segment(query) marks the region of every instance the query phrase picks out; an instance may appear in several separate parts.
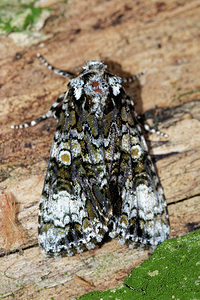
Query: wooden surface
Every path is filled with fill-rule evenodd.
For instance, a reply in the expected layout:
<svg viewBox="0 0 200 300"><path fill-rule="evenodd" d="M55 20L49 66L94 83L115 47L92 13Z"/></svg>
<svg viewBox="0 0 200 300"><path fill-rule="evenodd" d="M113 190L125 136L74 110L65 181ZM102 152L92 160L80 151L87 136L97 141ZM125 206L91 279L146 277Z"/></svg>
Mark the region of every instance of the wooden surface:
<svg viewBox="0 0 200 300"><path fill-rule="evenodd" d="M34 46L26 47L18 46L8 37L1 37L0 44L0 138L1 142L0 149L0 177L1 203L7 204L6 199L11 203L9 210L1 209L0 254L0 295L12 300L13 293L17 299L69 299L92 290L106 289L120 284L130 271L148 257L149 251L132 250L118 244L116 240L106 243L102 247L70 258L48 259L43 257L37 245L37 224L38 204L42 189L50 149L56 125L56 120L49 120L35 127L16 131L10 130L10 125L26 122L38 117L47 111L58 95L66 89L68 81L55 75L42 65L34 55L39 51L47 60L57 67L73 71L87 60L95 59L108 62L114 73L124 76L133 75L141 71L147 71L137 84L137 89L132 83L126 87L132 96L136 94L136 107L138 112L145 113L148 123L152 123L153 118L159 121L159 129L168 134L168 138L152 135L148 136L150 151L156 161L156 166L165 194L168 205L171 227L171 238L183 235L200 227L200 84L199 80L200 76L200 1L137 1L103 0L83 1L73 0L66 4L58 3L52 6L51 16L48 20L43 30L46 34L51 34L51 38ZM13 209L17 218L10 218ZM12 206L15 201L16 207Z"/></svg>

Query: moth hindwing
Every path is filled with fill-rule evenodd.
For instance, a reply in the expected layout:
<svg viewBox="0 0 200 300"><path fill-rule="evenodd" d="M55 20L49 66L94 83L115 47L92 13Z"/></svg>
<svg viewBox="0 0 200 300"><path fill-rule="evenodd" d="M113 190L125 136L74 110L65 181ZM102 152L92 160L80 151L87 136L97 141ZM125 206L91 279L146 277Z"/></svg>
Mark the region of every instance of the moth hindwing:
<svg viewBox="0 0 200 300"><path fill-rule="evenodd" d="M148 152L147 146L140 127L137 120L133 102L122 87L122 79L111 74L103 63L95 61L89 61L84 65L80 74L69 82L67 92L59 97L63 102L58 115L59 119L52 147L39 209L39 243L46 255L53 256L73 255L87 249L93 249L96 244L101 243L105 236L118 237L121 244L127 243L130 248L140 244L154 247L169 237L169 224L166 204L160 183ZM56 103L51 107L57 107Z"/></svg>

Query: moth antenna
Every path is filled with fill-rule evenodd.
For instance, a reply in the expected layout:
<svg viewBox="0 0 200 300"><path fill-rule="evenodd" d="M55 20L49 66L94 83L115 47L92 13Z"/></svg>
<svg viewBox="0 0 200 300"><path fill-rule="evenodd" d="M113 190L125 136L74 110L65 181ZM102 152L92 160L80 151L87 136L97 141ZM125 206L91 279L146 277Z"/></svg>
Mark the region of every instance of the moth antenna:
<svg viewBox="0 0 200 300"><path fill-rule="evenodd" d="M56 74L62 76L62 77L66 77L70 79L74 78L74 74L73 73L68 71L62 70L56 68L46 61L44 57L39 53L37 53L36 56L40 59L42 63Z"/></svg>

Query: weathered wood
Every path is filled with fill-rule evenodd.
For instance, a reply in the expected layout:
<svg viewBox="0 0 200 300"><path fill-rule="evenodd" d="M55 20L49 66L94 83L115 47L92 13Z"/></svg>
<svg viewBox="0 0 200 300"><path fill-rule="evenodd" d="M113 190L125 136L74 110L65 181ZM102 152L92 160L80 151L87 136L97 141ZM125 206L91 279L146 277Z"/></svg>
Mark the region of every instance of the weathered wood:
<svg viewBox="0 0 200 300"><path fill-rule="evenodd" d="M5 249L5 237L2 230L0 236L0 296L15 294L16 299L59 299L68 299L92 290L109 288L120 284L131 270L149 256L149 251L131 250L126 247L118 245L117 241L108 242L101 247L70 258L52 259L44 258L37 246L37 225L38 203L40 198L47 162L56 124L56 120L49 120L33 128L15 131L10 129L10 125L32 120L47 111L58 95L66 89L67 80L56 76L47 69L36 59L35 54L40 52L53 64L61 68L71 70L89 60L94 59L108 61L118 74L126 76L146 70L145 74L137 84L136 95L136 107L138 112L143 112L151 124L153 118L159 119L159 128L168 134L168 138L152 135L148 136L151 153L155 156L157 170L163 186L168 205L171 224L171 237L179 236L196 229L200 227L200 187L199 183L200 173L200 89L199 23L200 7L199 1L167 1L167 3L151 1L122 1L118 0L104 1L95 0L90 2L74 0L64 4L56 4L52 9L52 16L46 24L44 31L52 34L52 38L44 42L44 48L39 45L24 48L14 44L9 37L2 37L0 45L0 123L1 127L0 138L1 180L0 189L4 192L12 193L16 200L18 213L16 223L23 235L23 245L16 240L11 239L9 249ZM128 90L133 97L133 85L128 85Z"/></svg>

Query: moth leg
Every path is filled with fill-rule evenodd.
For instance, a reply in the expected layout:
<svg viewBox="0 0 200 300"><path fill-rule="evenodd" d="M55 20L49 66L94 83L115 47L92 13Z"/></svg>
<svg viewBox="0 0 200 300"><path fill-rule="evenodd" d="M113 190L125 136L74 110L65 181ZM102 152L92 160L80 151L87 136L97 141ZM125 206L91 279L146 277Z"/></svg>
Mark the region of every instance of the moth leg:
<svg viewBox="0 0 200 300"><path fill-rule="evenodd" d="M68 77L70 79L74 78L74 74L68 71L58 69L54 67L45 60L43 56L39 53L37 53L37 57L41 60L44 65L46 66L56 74L61 76L64 77Z"/></svg>
<svg viewBox="0 0 200 300"><path fill-rule="evenodd" d="M144 121L142 115L138 115L135 111L135 116L138 121L145 130L146 131L150 133L156 133L158 135L165 136L163 137L168 137L168 135L160 131L153 127L151 127L147 124ZM133 82L137 79L141 77L141 76L145 74L145 70L144 72L141 72L135 75L128 78L123 78L123 83L129 83Z"/></svg>
<svg viewBox="0 0 200 300"><path fill-rule="evenodd" d="M160 131L155 128L151 127L146 123L145 123L143 127L144 127L145 131L146 131L150 133L157 133L155 134L160 135L164 137L168 137L169 136L165 133Z"/></svg>
<svg viewBox="0 0 200 300"><path fill-rule="evenodd" d="M158 130L158 129L154 127L150 127L146 122L145 124L144 117L141 115L139 115L135 113L135 116L138 122L145 131L152 134L155 133L158 135L165 137L169 137L168 136L167 134L163 132Z"/></svg>
<svg viewBox="0 0 200 300"><path fill-rule="evenodd" d="M38 118L29 122L23 124L15 125L11 125L12 130L13 129L17 129L26 128L32 126L34 126L43 121L49 118L59 118L62 104L63 101L66 93L63 93L57 98L56 102L54 102L50 109L44 114Z"/></svg>
<svg viewBox="0 0 200 300"><path fill-rule="evenodd" d="M124 83L129 83L133 82L140 77L145 74L145 72L141 72L137 74L127 78L123 78L122 81Z"/></svg>

